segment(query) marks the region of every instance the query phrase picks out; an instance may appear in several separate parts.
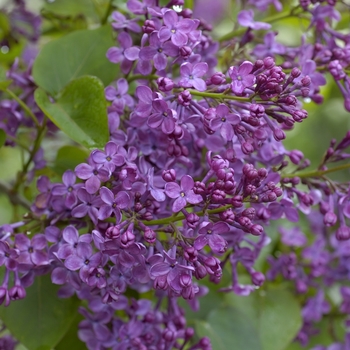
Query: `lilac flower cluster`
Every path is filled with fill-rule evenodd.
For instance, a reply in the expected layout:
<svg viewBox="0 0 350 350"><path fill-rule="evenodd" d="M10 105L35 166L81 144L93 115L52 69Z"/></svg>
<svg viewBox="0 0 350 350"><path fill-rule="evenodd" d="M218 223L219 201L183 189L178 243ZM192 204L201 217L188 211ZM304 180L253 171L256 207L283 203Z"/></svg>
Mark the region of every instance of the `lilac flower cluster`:
<svg viewBox="0 0 350 350"><path fill-rule="evenodd" d="M192 17L192 11L183 7L182 1L173 1L161 8L156 1L128 0L127 5L130 14L113 11L110 22L116 33L116 45L105 54L111 62L120 65L121 73L116 82L105 89L110 139L103 150L94 149L85 162L64 173L61 182L52 182L46 175L37 179L38 195L23 220L2 226L0 233L0 265L6 268L0 291L0 303L6 305L27 295L25 289L33 283L35 276L50 273L52 282L60 286L59 297L77 296L89 306L79 310L85 319L79 324L79 336L89 349L185 349L212 349L208 338L193 342L194 330L187 326L184 312L177 303L179 297L186 299L194 310L198 310L198 298L205 293L199 281L207 276L212 283L219 283L227 265L231 272L230 284L220 290L245 296L262 286L265 280L285 279L293 282L296 292L303 296L303 326L296 339L305 345L314 331L314 324L333 311L326 297L326 289L342 284L340 313L349 314L349 288L345 286L349 274L348 243L350 239L350 221L349 186L324 178L333 169L329 165L349 158L350 133L338 143L333 139L316 171L304 171L310 164L300 150L287 151L281 142L294 124L302 122L308 115L302 104L306 98L321 103L320 87L326 83L325 73L330 72L345 99L345 108L350 111L349 45L350 37L333 29L332 20L340 20L334 1L302 1L294 11L310 16L310 29L315 31L315 43L310 43L303 37L300 48L287 47L278 43L269 23L255 21L251 5L264 12L271 3L278 11L283 8L279 1L249 1L236 20L247 31L222 41L242 48L225 69L217 65L220 45L209 36L209 28L204 22ZM35 86L30 74L31 64L25 73L19 73L17 60L7 75L22 92L20 98L31 110L31 120L26 120L18 100L1 100L0 126L7 134L6 145L15 145L18 126L32 127L44 117L32 99ZM272 221L284 219L296 224L302 216L309 219L313 234L309 240L300 226L280 228L283 253L274 252L268 259L269 268L266 274L256 268L255 263L261 252L271 241L265 229ZM33 171L44 166L43 150L37 147L32 155ZM130 290L142 294L153 290L154 300L128 298ZM241 284L242 267L251 280L251 284ZM26 229L32 225L41 227L39 232L29 236ZM257 46L254 31L267 31ZM246 52L253 58L247 61Z"/></svg>

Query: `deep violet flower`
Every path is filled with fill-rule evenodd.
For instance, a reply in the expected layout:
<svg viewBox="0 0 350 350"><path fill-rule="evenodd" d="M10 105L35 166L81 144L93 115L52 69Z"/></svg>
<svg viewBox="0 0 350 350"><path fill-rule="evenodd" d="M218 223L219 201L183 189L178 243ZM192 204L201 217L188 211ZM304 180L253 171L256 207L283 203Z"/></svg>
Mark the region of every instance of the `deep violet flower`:
<svg viewBox="0 0 350 350"><path fill-rule="evenodd" d="M172 209L174 212L178 212L186 206L187 202L191 204L198 204L203 200L201 196L196 194L193 192L194 184L192 177L188 175L184 175L181 179L180 186L174 182L170 182L165 185L165 194L171 198L176 199L173 204Z"/></svg>

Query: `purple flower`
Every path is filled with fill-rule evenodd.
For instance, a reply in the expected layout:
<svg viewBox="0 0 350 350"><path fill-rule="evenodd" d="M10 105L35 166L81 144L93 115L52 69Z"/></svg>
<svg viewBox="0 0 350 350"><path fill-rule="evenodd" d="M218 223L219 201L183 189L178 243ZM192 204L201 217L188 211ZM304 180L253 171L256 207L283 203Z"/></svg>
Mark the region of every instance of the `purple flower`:
<svg viewBox="0 0 350 350"><path fill-rule="evenodd" d="M226 223L222 222L218 222L214 224L210 222L204 222L199 230L199 234L195 241L193 245L195 249L199 250L208 244L213 252L216 254L221 254L225 252L227 247L227 243L225 239L219 235L223 234L228 233L230 229Z"/></svg>
<svg viewBox="0 0 350 350"><path fill-rule="evenodd" d="M253 10L242 10L244 11L240 11L237 17L239 24L244 27L248 27L254 30L262 30L262 29L266 30L271 28L271 25L267 23L261 22L255 22L253 18L254 14Z"/></svg>
<svg viewBox="0 0 350 350"><path fill-rule="evenodd" d="M279 232L281 233L282 237L281 241L286 245L289 246L300 247L304 246L307 242L307 238L306 237L299 227L298 228L297 226L290 229L288 229L284 227L279 227Z"/></svg>
<svg viewBox="0 0 350 350"><path fill-rule="evenodd" d="M89 164L83 163L78 165L75 169L75 173L78 178L85 180L85 186L86 190L89 194L93 194L97 192L101 185L101 181L104 182L109 179L109 171L102 167L102 164L96 164L91 160L89 160Z"/></svg>
<svg viewBox="0 0 350 350"><path fill-rule="evenodd" d="M113 63L121 63L121 69L124 74L126 74L130 72L132 65L132 61L138 59L139 48L132 47L132 39L129 34L125 32L121 32L118 36L118 40L121 47L112 47L107 51L106 58Z"/></svg>
<svg viewBox="0 0 350 350"><path fill-rule="evenodd" d="M256 45L253 51L254 55L258 56L257 57L262 59L269 56L275 56L276 54L281 55L285 54L286 50L285 46L275 41L276 34L273 32L269 32L265 35L264 40L264 44L260 44Z"/></svg>
<svg viewBox="0 0 350 350"><path fill-rule="evenodd" d="M262 11L266 11L269 5L272 4L274 5L277 11L281 11L282 9L282 4L277 0L249 0L249 4L253 5L254 6L259 10Z"/></svg>
<svg viewBox="0 0 350 350"><path fill-rule="evenodd" d="M163 19L165 26L161 27L158 34L160 41L164 42L170 39L175 46L181 47L187 44L188 38L187 34L188 34L195 30L199 26L199 21L188 19L183 19L179 20L179 18L176 12L172 10L169 10L164 13Z"/></svg>
<svg viewBox="0 0 350 350"><path fill-rule="evenodd" d="M126 29L128 29L134 32L138 33L142 32L140 26L136 23L138 19L133 19L129 20L122 14L120 12L114 11L112 14L112 27L117 30Z"/></svg>
<svg viewBox="0 0 350 350"><path fill-rule="evenodd" d="M98 220L98 209L103 203L103 202L100 197L100 196L93 195L88 193L85 188L82 188L78 190L77 194L78 198L82 203L80 204L72 210L72 216L74 217L81 218L87 215L88 214L92 221L96 224Z"/></svg>
<svg viewBox="0 0 350 350"><path fill-rule="evenodd" d="M77 203L78 202L77 195L77 190L83 186L83 184L75 184L76 180L76 177L73 171L69 170L68 170L63 174L62 179L63 184L58 184L53 186L52 190L52 194L58 196L64 196L65 194L65 205L68 209L72 209Z"/></svg>
<svg viewBox="0 0 350 350"><path fill-rule="evenodd" d="M156 280L160 277L164 279L165 284L166 284L176 292L180 292L183 287L181 284L184 284L183 281L186 277L181 278L184 274L191 279L191 275L187 274L195 269L193 267L180 264L176 258L176 246L174 245L172 249L167 252L163 251L163 256L159 254L154 255L150 261L151 265L150 272L151 277Z"/></svg>
<svg viewBox="0 0 350 350"><path fill-rule="evenodd" d="M171 198L176 199L173 204L172 208L173 212L178 212L186 206L187 202L191 204L199 204L202 200L202 196L198 195L193 192L194 182L191 176L185 174L181 179L180 186L174 182L170 182L165 185L165 193Z"/></svg>
<svg viewBox="0 0 350 350"><path fill-rule="evenodd" d="M197 91L205 91L207 87L205 81L200 78L208 72L208 67L207 63L203 62L192 64L187 62L182 64L180 68L181 78L178 84L183 87L188 88L194 87Z"/></svg>
<svg viewBox="0 0 350 350"><path fill-rule="evenodd" d="M165 42L161 42L156 31L150 34L149 42L150 46L144 47L140 49L139 56L142 60L149 60L154 59L154 67L158 70L162 70L166 68L167 62L167 56L176 57L179 51L179 48L169 41Z"/></svg>
<svg viewBox="0 0 350 350"><path fill-rule="evenodd" d="M323 315L329 313L330 309L330 305L329 304L325 299L324 292L323 290L319 290L316 296L314 297L309 298L307 302L302 311L302 314L304 321L313 321L317 322L321 320Z"/></svg>
<svg viewBox="0 0 350 350"><path fill-rule="evenodd" d="M42 234L37 234L30 240L26 235L22 234L16 234L15 239L15 246L18 250L20 254L19 253L18 262L21 264L31 265L33 264L38 266L43 265L47 265L49 263L46 251L44 251L47 247L47 242L45 236Z"/></svg>
<svg viewBox="0 0 350 350"><path fill-rule="evenodd" d="M253 65L252 63L248 61L244 61L238 68L234 66L230 67L228 73L232 80L231 85L232 91L236 94L242 94L245 88L248 87L252 87L255 83L255 76L252 74L250 74L253 69Z"/></svg>
<svg viewBox="0 0 350 350"><path fill-rule="evenodd" d="M236 114L231 113L227 106L224 104L220 104L216 109L216 117L210 121L209 125L212 130L216 130L220 129L220 133L222 137L223 137L225 141L230 141L234 138L234 133L233 126L239 124L241 120L240 116Z"/></svg>
<svg viewBox="0 0 350 350"><path fill-rule="evenodd" d="M106 144L105 148L105 152L98 150L94 151L91 156L93 161L98 164L102 164L110 174L114 171L117 166L121 166L125 163L125 159L123 155L119 154L118 153L118 145L112 141L111 141Z"/></svg>
<svg viewBox="0 0 350 350"><path fill-rule="evenodd" d="M100 194L101 198L104 203L101 207L98 214L98 219L103 220L110 217L113 212L116 217L116 224L120 223L121 219L121 209L125 209L129 206L130 198L128 194L124 191L120 191L115 196L112 191L105 187L100 188Z"/></svg>
<svg viewBox="0 0 350 350"><path fill-rule="evenodd" d="M148 120L148 125L152 128L156 128L161 127L162 132L166 134L170 134L174 131L175 127L175 121L174 117L177 113L175 111L169 108L167 102L161 99L155 99L152 104L154 111L150 116Z"/></svg>
<svg viewBox="0 0 350 350"><path fill-rule="evenodd" d="M17 259L19 255L17 250L12 248L10 248L9 244L5 241L0 241L0 266L6 265L4 266L9 270L15 270L17 266Z"/></svg>
<svg viewBox="0 0 350 350"><path fill-rule="evenodd" d="M292 200L286 198L282 198L280 202L274 202L270 204L269 203L268 210L269 210L271 214L270 218L274 220L280 219L284 213L286 217L289 221L295 222L299 222L299 215L297 209L296 209Z"/></svg>
<svg viewBox="0 0 350 350"><path fill-rule="evenodd" d="M127 80L123 78L117 80L116 85L117 85L117 89L112 86L109 86L105 88L105 96L108 101L112 101L114 106L116 110L121 115L124 111L125 106L127 106L131 109L132 109L134 105L134 101L132 97L128 94L127 93L129 89L129 86Z"/></svg>
<svg viewBox="0 0 350 350"><path fill-rule="evenodd" d="M68 270L75 271L79 270L79 275L82 281L85 282L89 276L89 270L96 267L101 264L102 258L102 253L100 252L93 254L93 251L91 245L87 243L82 243L76 248L76 253L71 255L65 260L64 265Z"/></svg>
<svg viewBox="0 0 350 350"><path fill-rule="evenodd" d="M58 250L57 254L58 258L62 259L66 259L69 255L75 254L77 248L80 244L85 243L90 243L92 240L91 234L86 234L79 236L79 234L77 230L74 226L70 225L69 225L62 231L63 238L66 243L63 243Z"/></svg>

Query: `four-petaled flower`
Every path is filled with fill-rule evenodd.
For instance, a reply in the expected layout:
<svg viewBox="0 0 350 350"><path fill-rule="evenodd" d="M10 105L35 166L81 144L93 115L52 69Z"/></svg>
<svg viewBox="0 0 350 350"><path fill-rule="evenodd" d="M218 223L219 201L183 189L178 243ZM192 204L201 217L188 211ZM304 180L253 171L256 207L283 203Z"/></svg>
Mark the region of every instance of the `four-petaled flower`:
<svg viewBox="0 0 350 350"><path fill-rule="evenodd" d="M165 192L170 198L174 198L175 200L172 207L173 212L178 212L186 206L187 202L191 204L198 204L203 200L201 196L194 193L193 189L194 185L194 181L190 175L184 175L181 179L180 186L174 182L170 182L166 184L165 188Z"/></svg>
<svg viewBox="0 0 350 350"><path fill-rule="evenodd" d="M232 80L231 84L231 88L234 93L239 95L243 93L244 89L248 87L252 87L255 83L255 76L249 73L251 73L253 69L253 65L252 63L248 61L244 61L238 68L234 66L229 68L228 74Z"/></svg>

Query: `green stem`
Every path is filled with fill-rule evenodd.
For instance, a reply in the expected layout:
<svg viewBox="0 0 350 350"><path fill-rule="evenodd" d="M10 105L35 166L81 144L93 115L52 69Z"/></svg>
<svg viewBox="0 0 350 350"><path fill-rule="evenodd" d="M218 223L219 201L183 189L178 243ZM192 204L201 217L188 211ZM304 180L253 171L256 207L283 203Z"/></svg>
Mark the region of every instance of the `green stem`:
<svg viewBox="0 0 350 350"><path fill-rule="evenodd" d="M281 178L291 178L295 177L304 178L321 177L326 174L350 168L350 163L348 163L339 166L324 170L315 170L308 172L298 172L290 174L283 174L282 173Z"/></svg>
<svg viewBox="0 0 350 350"><path fill-rule="evenodd" d="M267 17L264 19L260 21L266 23L271 23L285 19L290 17L294 17L298 16L301 12L302 11L294 12L298 7L293 7L290 11L286 11L278 14ZM229 40L235 37L243 35L247 29L247 28L243 27L231 32L226 34L218 39L219 42L221 42Z"/></svg>
<svg viewBox="0 0 350 350"><path fill-rule="evenodd" d="M235 100L243 102L251 102L252 100L252 98L239 97L235 96L228 95L220 93L219 93L199 92L199 91L188 89L188 90L191 94L192 95L198 96L211 98L218 99L226 99Z"/></svg>
<svg viewBox="0 0 350 350"><path fill-rule="evenodd" d="M22 184L29 169L30 165L34 159L35 156L40 147L41 143L42 140L46 132L46 117L43 122L43 125L38 128L38 132L33 148L30 153L30 155L27 161L23 166L22 170L18 173L16 181L12 189L12 193L17 194L19 188L21 184Z"/></svg>
<svg viewBox="0 0 350 350"><path fill-rule="evenodd" d="M35 124L38 129L40 126L40 124L36 117L27 105L15 94L10 90L6 88L6 89L2 90L7 93L15 100L16 100L23 109L31 118Z"/></svg>
<svg viewBox="0 0 350 350"><path fill-rule="evenodd" d="M181 214L176 216L172 215L172 216L161 219L154 220L148 221L142 221L143 224L147 226L160 225L167 225L175 222L184 220L185 219L185 215ZM194 213L200 217L201 217L205 215L215 214L220 213L232 207L230 206L232 205L227 205L222 207L210 210L196 212Z"/></svg>
<svg viewBox="0 0 350 350"><path fill-rule="evenodd" d="M108 7L104 16L101 20L101 24L104 25L107 23L108 19L109 16L112 11L113 7L112 2L112 0L110 0L108 4Z"/></svg>
<svg viewBox="0 0 350 350"><path fill-rule="evenodd" d="M148 80L155 80L159 78L159 76L155 75L149 75L135 74L135 75L128 77L127 80L129 83L135 80L141 79Z"/></svg>

